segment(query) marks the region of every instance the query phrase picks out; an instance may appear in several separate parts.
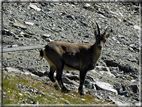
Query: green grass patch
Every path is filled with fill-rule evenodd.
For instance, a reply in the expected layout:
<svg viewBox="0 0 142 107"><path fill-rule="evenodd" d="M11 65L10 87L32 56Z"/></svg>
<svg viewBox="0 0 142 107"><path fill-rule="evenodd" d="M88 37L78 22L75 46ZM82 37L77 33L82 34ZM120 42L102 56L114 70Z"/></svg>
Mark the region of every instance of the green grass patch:
<svg viewBox="0 0 142 107"><path fill-rule="evenodd" d="M69 91L71 92L64 94L66 93L61 93L61 90L56 90L52 85L48 85L41 82L41 81L29 78L29 77L18 74L16 74L13 76L4 73L3 76L3 91L5 94L3 96L3 104L24 104L26 102L28 104L30 104L35 101L36 102L38 102L40 104L65 104L66 101L70 102L70 104L103 104L108 102L100 102L102 101L95 100L95 98L90 95L88 95L80 96L77 92L73 91ZM45 94L36 93L28 91L25 92L20 89L17 84L20 84L25 87L28 86L32 89L36 88L39 91L37 92L42 92Z"/></svg>

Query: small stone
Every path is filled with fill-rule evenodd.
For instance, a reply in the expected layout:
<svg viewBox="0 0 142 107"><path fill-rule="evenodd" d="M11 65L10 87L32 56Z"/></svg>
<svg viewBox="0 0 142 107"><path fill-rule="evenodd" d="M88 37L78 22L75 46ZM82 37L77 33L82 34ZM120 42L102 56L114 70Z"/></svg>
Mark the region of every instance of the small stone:
<svg viewBox="0 0 142 107"><path fill-rule="evenodd" d="M33 104L33 101L30 101L30 104Z"/></svg>
<svg viewBox="0 0 142 107"><path fill-rule="evenodd" d="M9 72L18 72L16 73L22 72L18 69L10 67L6 67L6 70Z"/></svg>
<svg viewBox="0 0 142 107"><path fill-rule="evenodd" d="M18 22L12 24L16 27L19 27L23 29L27 29L28 28L24 25Z"/></svg>
<svg viewBox="0 0 142 107"><path fill-rule="evenodd" d="M130 85L129 87L128 85L128 89L134 93L139 93L139 89L137 85Z"/></svg>
<svg viewBox="0 0 142 107"><path fill-rule="evenodd" d="M89 38L89 35L84 36L87 38Z"/></svg>
<svg viewBox="0 0 142 107"><path fill-rule="evenodd" d="M43 34L42 36L46 37L47 38L51 37L50 36L49 34Z"/></svg>
<svg viewBox="0 0 142 107"><path fill-rule="evenodd" d="M38 93L38 90L35 88L33 88L33 92L36 93Z"/></svg>
<svg viewBox="0 0 142 107"><path fill-rule="evenodd" d="M84 101L87 100L83 98L80 100Z"/></svg>
<svg viewBox="0 0 142 107"><path fill-rule="evenodd" d="M15 39L19 39L19 36L18 35L14 35Z"/></svg>
<svg viewBox="0 0 142 107"><path fill-rule="evenodd" d="M89 40L83 40L83 43L89 43Z"/></svg>
<svg viewBox="0 0 142 107"><path fill-rule="evenodd" d="M53 41L49 38L45 39L49 42Z"/></svg>
<svg viewBox="0 0 142 107"><path fill-rule="evenodd" d="M132 83L136 82L136 80L131 80Z"/></svg>
<svg viewBox="0 0 142 107"><path fill-rule="evenodd" d="M135 106L140 107L142 104L141 102L137 102L136 104L135 102Z"/></svg>
<svg viewBox="0 0 142 107"><path fill-rule="evenodd" d="M133 47L135 46L135 44L131 44L128 46Z"/></svg>
<svg viewBox="0 0 142 107"><path fill-rule="evenodd" d="M18 45L12 45L13 48L18 47Z"/></svg>
<svg viewBox="0 0 142 107"><path fill-rule="evenodd" d="M25 37L30 38L32 37L32 35L25 33L27 34L24 34Z"/></svg>
<svg viewBox="0 0 142 107"><path fill-rule="evenodd" d="M72 80L79 80L79 76L77 75L72 75L69 73L67 74L66 72L65 76Z"/></svg>
<svg viewBox="0 0 142 107"><path fill-rule="evenodd" d="M78 36L81 36L81 33L78 33Z"/></svg>
<svg viewBox="0 0 142 107"><path fill-rule="evenodd" d="M117 90L115 90L111 84L103 82L98 82L97 80L95 84L96 88L96 89L100 89L109 91L113 92L117 95L118 94Z"/></svg>
<svg viewBox="0 0 142 107"><path fill-rule="evenodd" d="M134 51L133 48L129 47L128 49L133 52Z"/></svg>
<svg viewBox="0 0 142 107"><path fill-rule="evenodd" d="M10 10L6 9L3 9L3 11L10 13Z"/></svg>
<svg viewBox="0 0 142 107"><path fill-rule="evenodd" d="M90 7L91 5L89 3L85 3L84 6L86 8Z"/></svg>
<svg viewBox="0 0 142 107"><path fill-rule="evenodd" d="M3 29L2 32L3 35L6 35L11 36L16 35L14 33L6 29Z"/></svg>
<svg viewBox="0 0 142 107"><path fill-rule="evenodd" d="M3 95L6 95L6 92L3 92Z"/></svg>
<svg viewBox="0 0 142 107"><path fill-rule="evenodd" d="M122 105L124 104L117 99L117 98L109 96L109 99L113 101L113 102L118 105Z"/></svg>
<svg viewBox="0 0 142 107"><path fill-rule="evenodd" d="M74 81L69 79L66 77L62 77L62 80L64 83L76 85L78 86L78 83Z"/></svg>
<svg viewBox="0 0 142 107"><path fill-rule="evenodd" d="M33 104L39 104L38 101L33 101Z"/></svg>
<svg viewBox="0 0 142 107"><path fill-rule="evenodd" d="M116 41L116 38L114 37L111 38L115 41Z"/></svg>
<svg viewBox="0 0 142 107"><path fill-rule="evenodd" d="M75 20L75 17L71 15L67 15L66 17L71 19L74 20Z"/></svg>
<svg viewBox="0 0 142 107"><path fill-rule="evenodd" d="M69 104L71 103L67 100L65 100L65 104Z"/></svg>
<svg viewBox="0 0 142 107"><path fill-rule="evenodd" d="M19 36L23 37L25 33L24 32L20 32L20 35Z"/></svg>
<svg viewBox="0 0 142 107"><path fill-rule="evenodd" d="M74 93L73 95L72 93L71 96L75 97Z"/></svg>
<svg viewBox="0 0 142 107"><path fill-rule="evenodd" d="M141 29L138 25L134 25L134 28L140 30Z"/></svg>
<svg viewBox="0 0 142 107"><path fill-rule="evenodd" d="M35 24L31 22L25 22L25 24L32 26Z"/></svg>
<svg viewBox="0 0 142 107"><path fill-rule="evenodd" d="M30 7L38 11L41 11L41 9L37 7L37 6L32 4L31 2L29 6Z"/></svg>
<svg viewBox="0 0 142 107"><path fill-rule="evenodd" d="M39 92L40 95L44 96L46 94L43 92Z"/></svg>
<svg viewBox="0 0 142 107"><path fill-rule="evenodd" d="M39 76L43 76L47 74L47 72L45 71L38 71L37 74Z"/></svg>
<svg viewBox="0 0 142 107"><path fill-rule="evenodd" d="M22 93L19 93L20 96L22 96Z"/></svg>
<svg viewBox="0 0 142 107"><path fill-rule="evenodd" d="M91 89L92 87L92 83L90 81L86 80L85 80L84 84L86 88L87 88Z"/></svg>
<svg viewBox="0 0 142 107"><path fill-rule="evenodd" d="M53 7L54 7L54 4L53 3L49 3L50 6Z"/></svg>

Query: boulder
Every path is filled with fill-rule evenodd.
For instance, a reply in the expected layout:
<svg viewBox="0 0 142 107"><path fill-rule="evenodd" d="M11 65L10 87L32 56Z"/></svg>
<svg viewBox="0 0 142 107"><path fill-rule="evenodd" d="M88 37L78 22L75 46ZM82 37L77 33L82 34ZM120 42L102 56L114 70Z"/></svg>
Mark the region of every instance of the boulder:
<svg viewBox="0 0 142 107"><path fill-rule="evenodd" d="M6 69L8 72L12 72L19 73L21 72L19 69L11 67L6 67Z"/></svg>
<svg viewBox="0 0 142 107"><path fill-rule="evenodd" d="M117 90L115 90L111 84L103 82L96 81L95 85L97 90L102 89L100 90L105 90L113 92L117 95L118 94Z"/></svg>

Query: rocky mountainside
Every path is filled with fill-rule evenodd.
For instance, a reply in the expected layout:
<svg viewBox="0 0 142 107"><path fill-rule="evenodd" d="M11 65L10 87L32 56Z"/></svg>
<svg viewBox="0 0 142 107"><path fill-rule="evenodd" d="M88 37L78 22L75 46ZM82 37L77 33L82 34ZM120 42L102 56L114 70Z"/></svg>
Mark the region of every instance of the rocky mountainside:
<svg viewBox="0 0 142 107"><path fill-rule="evenodd" d="M45 45L51 41L63 41L72 43L76 43L91 44L95 43L95 38L93 32L93 27L95 27L95 22L97 22L102 32L103 32L107 25L108 27L107 33L110 33L110 36L107 41L102 54L99 60L95 69L87 73L85 82L84 86L86 93L102 101L111 102L118 105L128 104L133 105L140 105L140 99L139 95L140 89L139 57L139 45L140 37L139 33L140 29L139 24L139 3L78 3L74 2L68 3L51 3L47 2L31 3L27 2L13 3L2 3L2 18L3 22L2 35L3 33L2 42L3 48L11 48L20 46L39 45ZM40 60L39 56L38 49L33 50L25 51L19 51L3 53L3 70L5 75L15 75L16 72L22 73L25 75L30 75L27 72L37 76L39 80L44 77L44 83L49 81L47 75L49 71L49 67L46 60ZM71 89L73 91L77 90L79 82L79 71L65 71L62 78L67 88ZM4 90L3 95L8 97L6 90ZM27 78L31 78L33 76L27 76ZM24 93L21 91L22 95ZM17 105L19 102L17 100ZM29 86L33 84L29 84Z"/></svg>

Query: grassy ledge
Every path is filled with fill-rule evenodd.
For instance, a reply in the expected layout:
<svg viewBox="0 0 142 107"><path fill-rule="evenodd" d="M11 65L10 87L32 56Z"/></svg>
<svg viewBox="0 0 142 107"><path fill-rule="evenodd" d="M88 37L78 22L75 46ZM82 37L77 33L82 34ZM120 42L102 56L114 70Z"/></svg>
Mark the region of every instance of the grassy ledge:
<svg viewBox="0 0 142 107"><path fill-rule="evenodd" d="M3 104L33 104L38 102L38 104L107 104L110 102L101 101L96 98L95 98L90 95L80 96L77 92L73 91L69 91L71 92L64 94L66 93L61 93L61 91L59 90L57 90L52 86L45 84L38 80L32 79L26 76L18 74L11 75L9 74L3 73ZM35 92L30 90L36 90ZM26 88L27 87L29 88Z"/></svg>

